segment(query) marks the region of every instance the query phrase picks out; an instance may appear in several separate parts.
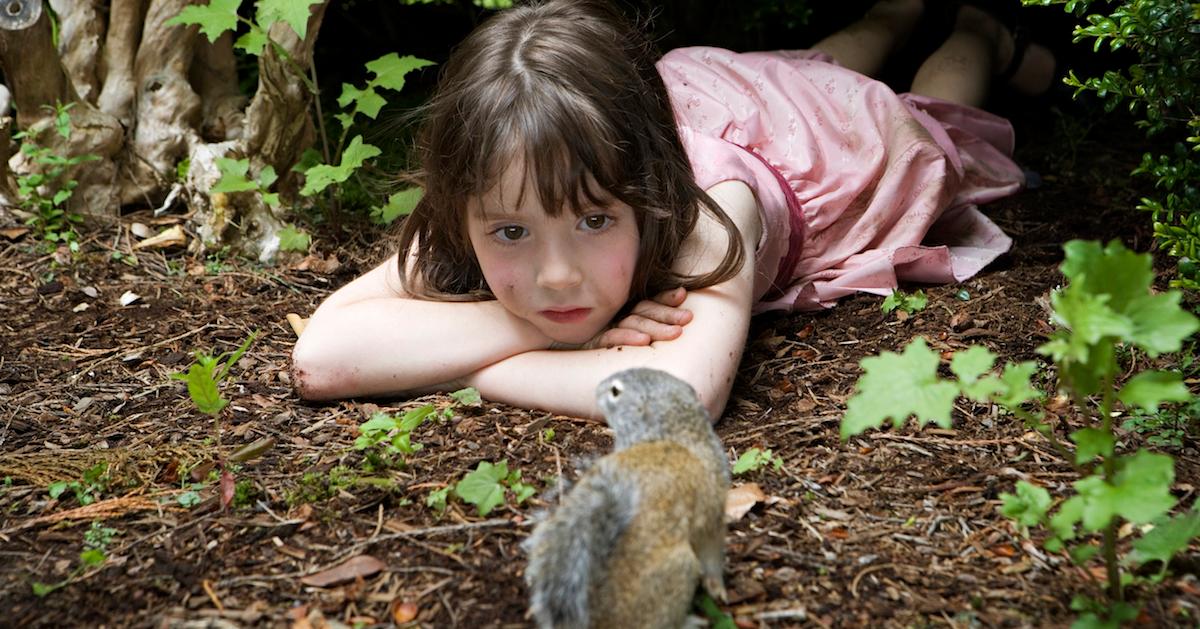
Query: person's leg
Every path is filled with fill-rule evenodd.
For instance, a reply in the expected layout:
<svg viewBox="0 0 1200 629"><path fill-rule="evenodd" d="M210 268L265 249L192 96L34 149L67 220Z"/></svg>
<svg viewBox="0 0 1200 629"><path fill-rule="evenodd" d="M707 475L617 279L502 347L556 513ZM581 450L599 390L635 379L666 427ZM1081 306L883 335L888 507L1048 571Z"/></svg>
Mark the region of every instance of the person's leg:
<svg viewBox="0 0 1200 629"><path fill-rule="evenodd" d="M1014 56L1014 36L998 21L984 10L965 4L959 11L954 32L919 68L912 82L912 92L975 107L983 106L993 77L1008 67ZM1019 67L1009 82L1015 89L1030 94L1040 93L1049 88L1054 78L1055 59L1047 48L1031 43L1026 50Z"/></svg>
<svg viewBox="0 0 1200 629"><path fill-rule="evenodd" d="M877 75L888 55L903 45L919 20L924 8L924 0L880 0L858 21L816 43L812 48L829 54L842 66L869 76Z"/></svg>

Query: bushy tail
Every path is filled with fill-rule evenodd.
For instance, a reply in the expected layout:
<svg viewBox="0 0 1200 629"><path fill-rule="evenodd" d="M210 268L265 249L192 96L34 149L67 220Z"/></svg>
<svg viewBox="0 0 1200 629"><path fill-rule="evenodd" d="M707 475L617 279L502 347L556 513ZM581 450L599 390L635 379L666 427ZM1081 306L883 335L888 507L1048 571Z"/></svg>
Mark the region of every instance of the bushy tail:
<svg viewBox="0 0 1200 629"><path fill-rule="evenodd" d="M636 486L616 479L604 469L595 469L570 492L564 502L550 518L538 525L524 545L530 556L525 578L530 590L532 614L541 628L586 628L589 624L589 591L593 580L604 578L607 559L614 549L617 541L632 519L636 502Z"/></svg>

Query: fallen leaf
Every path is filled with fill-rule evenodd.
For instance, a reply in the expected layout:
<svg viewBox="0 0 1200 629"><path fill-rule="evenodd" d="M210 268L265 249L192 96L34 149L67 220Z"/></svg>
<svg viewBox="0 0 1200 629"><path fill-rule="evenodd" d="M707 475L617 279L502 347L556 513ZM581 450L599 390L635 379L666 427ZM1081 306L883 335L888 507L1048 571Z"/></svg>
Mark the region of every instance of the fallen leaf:
<svg viewBox="0 0 1200 629"><path fill-rule="evenodd" d="M141 296L136 294L131 291L126 291L120 296L119 301L120 305L124 307L128 306L141 299Z"/></svg>
<svg viewBox="0 0 1200 629"><path fill-rule="evenodd" d="M1016 555L1016 551L1013 546L1006 544L1000 544L991 548L991 551L994 555L1002 557L1010 558Z"/></svg>
<svg viewBox="0 0 1200 629"><path fill-rule="evenodd" d="M227 469L222 469L220 476L220 504L223 511L231 503L235 495L236 487L235 479L232 473Z"/></svg>
<svg viewBox="0 0 1200 629"><path fill-rule="evenodd" d="M13 227L11 228L0 229L0 235L1 235L10 240L16 240L30 232L30 228L22 227Z"/></svg>
<svg viewBox="0 0 1200 629"><path fill-rule="evenodd" d="M154 248L152 249L163 249L178 246L183 246L187 244L187 237L181 225L176 225L161 232L157 235L137 243L131 248L135 250Z"/></svg>
<svg viewBox="0 0 1200 629"><path fill-rule="evenodd" d="M78 313L87 310L90 306L85 302L81 302L72 308L72 312Z"/></svg>
<svg viewBox="0 0 1200 629"><path fill-rule="evenodd" d="M419 608L415 603L408 601L402 601L396 598L392 603L391 613L393 620L396 624L403 624L413 621L417 616L419 612Z"/></svg>
<svg viewBox="0 0 1200 629"><path fill-rule="evenodd" d="M357 555L338 565L323 571L303 577L299 580L306 585L318 587L326 587L358 578L371 576L387 567L384 563L370 555Z"/></svg>
<svg viewBox="0 0 1200 629"><path fill-rule="evenodd" d="M320 274L331 274L337 271L341 265L336 255L332 254L326 259L316 254L309 254L291 267L291 269L300 271L307 270Z"/></svg>
<svg viewBox="0 0 1200 629"><path fill-rule="evenodd" d="M726 500L725 513L728 521L738 521L755 506L754 505L766 499L766 496L757 483L747 483L731 488L727 494Z"/></svg>

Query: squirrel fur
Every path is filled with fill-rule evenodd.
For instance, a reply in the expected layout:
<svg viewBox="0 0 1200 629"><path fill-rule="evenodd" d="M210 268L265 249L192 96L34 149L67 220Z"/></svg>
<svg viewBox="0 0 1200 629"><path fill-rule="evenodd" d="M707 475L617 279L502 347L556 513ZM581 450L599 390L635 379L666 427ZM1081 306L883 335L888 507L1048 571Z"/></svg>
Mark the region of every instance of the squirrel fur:
<svg viewBox="0 0 1200 629"><path fill-rule="evenodd" d="M715 598L724 600L724 504L730 481L728 461L706 411L690 385L664 372L643 368L621 371L605 379L597 388L597 402L614 434L614 451L598 460L578 481L555 512L537 526L524 545L530 556L524 577L530 590L531 611L540 628L629 627L681 627L685 622L698 582Z"/></svg>

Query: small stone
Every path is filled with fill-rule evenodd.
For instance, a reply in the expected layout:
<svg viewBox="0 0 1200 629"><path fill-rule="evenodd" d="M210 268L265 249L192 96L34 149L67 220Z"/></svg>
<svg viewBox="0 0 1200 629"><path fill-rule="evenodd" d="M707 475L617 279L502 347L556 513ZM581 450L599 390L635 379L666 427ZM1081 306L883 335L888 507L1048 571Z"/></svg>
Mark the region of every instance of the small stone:
<svg viewBox="0 0 1200 629"><path fill-rule="evenodd" d="M146 238L150 236L152 232L148 226L139 222L135 222L130 225L130 232L138 238Z"/></svg>
<svg viewBox="0 0 1200 629"><path fill-rule="evenodd" d="M97 298L99 295L99 291L94 287L92 286L82 287L81 292L90 298Z"/></svg>

